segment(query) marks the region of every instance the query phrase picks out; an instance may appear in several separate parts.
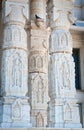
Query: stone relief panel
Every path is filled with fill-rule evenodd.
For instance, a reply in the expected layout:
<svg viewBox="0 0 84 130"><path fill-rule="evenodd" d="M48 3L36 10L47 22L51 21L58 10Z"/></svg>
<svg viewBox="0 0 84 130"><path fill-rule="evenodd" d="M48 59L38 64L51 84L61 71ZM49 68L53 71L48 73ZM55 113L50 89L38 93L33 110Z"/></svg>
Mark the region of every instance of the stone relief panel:
<svg viewBox="0 0 84 130"><path fill-rule="evenodd" d="M8 48L13 47L18 47L22 48L27 49L27 33L26 32L22 27L14 25L9 26L11 27L8 26L4 29L3 38L4 36L3 41L3 48L10 47Z"/></svg>
<svg viewBox="0 0 84 130"><path fill-rule="evenodd" d="M13 67L12 72L12 73L14 81L12 81L13 83L13 85L11 86L16 87L21 87L22 85L22 80L21 82L22 76L22 71L21 73L22 69L22 64L20 59L21 59L19 55L17 53L13 58L13 62L12 60L13 64L12 62L13 66L12 69Z"/></svg>
<svg viewBox="0 0 84 130"><path fill-rule="evenodd" d="M75 78L74 66L74 62L72 57L71 54L66 54L66 53L64 54L55 54L51 56L50 61L50 69L49 67L50 72L52 75L50 77L50 95L58 97L71 97L75 96L76 91L75 90L75 80L74 76Z"/></svg>
<svg viewBox="0 0 84 130"><path fill-rule="evenodd" d="M36 128L41 127L46 127L47 125L47 106L46 108L34 109L31 110L31 117L32 123L32 127L38 127Z"/></svg>
<svg viewBox="0 0 84 130"><path fill-rule="evenodd" d="M31 34L30 46L29 49L30 47L30 52L33 51L37 51L37 50L45 53L46 51L47 53L48 49L49 44L48 46L49 41L48 40L48 31L44 30L31 30L30 34Z"/></svg>
<svg viewBox="0 0 84 130"><path fill-rule="evenodd" d="M44 127L44 120L42 114L39 112L38 111L36 118L36 127Z"/></svg>
<svg viewBox="0 0 84 130"><path fill-rule="evenodd" d="M68 31L60 30L56 30L51 33L50 42L50 53L54 53L58 52L62 53L60 52L72 52L72 39L71 35Z"/></svg>
<svg viewBox="0 0 84 130"><path fill-rule="evenodd" d="M14 121L19 120L19 122L22 118L22 112L21 107L22 107L21 103L19 99L17 99L12 105L12 120Z"/></svg>
<svg viewBox="0 0 84 130"><path fill-rule="evenodd" d="M48 99L49 101L48 94L48 82L47 75L46 74L32 73L34 74L30 74L30 79L28 80L30 80L31 94L31 99L32 101L30 102L34 104L31 104L35 106L35 104L40 104L41 105L47 103ZM41 107L40 105L39 107Z"/></svg>
<svg viewBox="0 0 84 130"><path fill-rule="evenodd" d="M27 85L28 81L28 66L27 68L28 63L27 58L28 58L27 56L27 52L24 52L26 51L15 49L17 50L13 49L10 49L12 50L8 50L4 51L2 58L2 90L3 88L2 93L4 93L5 95L9 95L13 96L11 95L15 96L13 95L21 96L19 95L23 96L21 95L25 96L28 91L28 87L27 89L28 83Z"/></svg>
<svg viewBox="0 0 84 130"><path fill-rule="evenodd" d="M35 52L37 53L34 52L33 54L28 57L30 57L29 60L29 72L38 72L47 73L48 69L47 71L48 65L48 58L46 57L48 57L47 53L42 53L41 55L41 52Z"/></svg>
<svg viewBox="0 0 84 130"><path fill-rule="evenodd" d="M64 120L66 123L72 121L72 109L70 105L69 104L65 104L64 107Z"/></svg>

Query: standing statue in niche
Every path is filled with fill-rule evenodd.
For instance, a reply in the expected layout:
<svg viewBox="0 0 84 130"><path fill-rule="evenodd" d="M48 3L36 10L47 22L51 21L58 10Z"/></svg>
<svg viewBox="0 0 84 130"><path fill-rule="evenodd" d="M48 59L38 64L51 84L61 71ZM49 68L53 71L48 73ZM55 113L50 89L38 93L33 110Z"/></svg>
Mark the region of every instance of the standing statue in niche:
<svg viewBox="0 0 84 130"><path fill-rule="evenodd" d="M39 78L38 84L37 97L37 99L38 103L42 103L43 101L43 87L40 79Z"/></svg>
<svg viewBox="0 0 84 130"><path fill-rule="evenodd" d="M44 121L41 113L40 112L38 113L36 119L37 117L37 127L43 127L44 125Z"/></svg>
<svg viewBox="0 0 84 130"><path fill-rule="evenodd" d="M62 85L61 83L62 90L65 86L65 88L68 88L70 84L69 79L70 78L69 75L68 65L64 62L61 67L61 75L60 73L61 78L61 80L60 78Z"/></svg>
<svg viewBox="0 0 84 130"><path fill-rule="evenodd" d="M65 34L63 34L61 38L61 46L64 46L64 48L67 44L68 43L67 38Z"/></svg>
<svg viewBox="0 0 84 130"><path fill-rule="evenodd" d="M21 83L22 85L21 80L22 76L21 78L22 75L21 70L22 66L21 68L21 62L18 55L16 55L16 59L14 59L13 64L14 64L13 69L13 85L16 87L21 87Z"/></svg>

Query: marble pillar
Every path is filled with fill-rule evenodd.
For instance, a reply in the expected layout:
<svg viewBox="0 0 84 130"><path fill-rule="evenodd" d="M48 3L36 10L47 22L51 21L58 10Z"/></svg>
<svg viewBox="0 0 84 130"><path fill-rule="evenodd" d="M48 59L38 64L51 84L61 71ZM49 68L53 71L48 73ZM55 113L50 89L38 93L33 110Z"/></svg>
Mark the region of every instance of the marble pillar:
<svg viewBox="0 0 84 130"><path fill-rule="evenodd" d="M46 127L47 123L47 103L49 99L48 98L48 32L46 26L46 0L31 0L30 9L31 7L31 18L30 33L30 37L29 54L29 91L31 107L31 120L33 127Z"/></svg>
<svg viewBox="0 0 84 130"><path fill-rule="evenodd" d="M75 73L74 66L75 68L74 61L72 55L72 37L69 31L70 26L74 21L74 19L72 15L73 5L73 0L53 0L49 3L48 4L48 13L50 20L50 24L52 31L51 30L50 43L49 51L50 55L49 72L50 89L49 87L49 89L50 101L48 110L49 114L48 115L49 119L48 122L48 126L52 127L61 128L81 128L79 112L78 105L75 103L77 102L75 99L76 92L75 85Z"/></svg>
<svg viewBox="0 0 84 130"><path fill-rule="evenodd" d="M28 101L29 99L27 95L28 95L28 52L27 41L26 24L29 19L29 13L28 8L29 10L29 5L28 0L5 0L3 1L2 18L4 26L3 35L2 56L1 80L1 96L2 96L0 104L0 117L1 115L0 122L0 126L3 128L17 127L18 128L26 128L31 127L30 120L30 106Z"/></svg>
<svg viewBox="0 0 84 130"><path fill-rule="evenodd" d="M84 127L84 102L82 105L82 113L83 125L83 129Z"/></svg>

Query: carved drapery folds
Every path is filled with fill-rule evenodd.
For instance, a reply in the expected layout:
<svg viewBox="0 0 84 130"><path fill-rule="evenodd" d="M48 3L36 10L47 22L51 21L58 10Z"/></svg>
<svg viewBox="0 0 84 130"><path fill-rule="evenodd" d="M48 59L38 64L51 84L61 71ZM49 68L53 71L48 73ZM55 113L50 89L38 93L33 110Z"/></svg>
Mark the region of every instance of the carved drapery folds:
<svg viewBox="0 0 84 130"><path fill-rule="evenodd" d="M48 121L48 125L52 127L64 128L68 127L73 128L74 126L79 128L81 125L79 119L79 113L78 108L76 105L75 97L76 93L75 86L75 74L74 67L75 67L72 55L72 39L71 35L69 31L70 26L74 21L75 20L72 15L73 1L69 0L60 0L62 1L56 0L52 0L52 2L49 2L48 5L48 13L50 20L50 25L52 30L50 38L50 44L49 48L50 54L49 73L49 77L50 85L49 90L50 100L49 107L48 109L49 113L48 117L50 118ZM77 118L75 119L74 117L76 116L74 112L76 109L77 111ZM77 124L76 126L74 125Z"/></svg>
<svg viewBox="0 0 84 130"><path fill-rule="evenodd" d="M3 35L2 56L2 68L1 73L2 71L2 76L1 93L3 98L2 99L2 103L3 113L0 114L1 115L3 120L0 120L1 121L0 123L1 127L30 127L30 107L28 101L28 97L26 96L28 92L28 58L27 39L27 35L25 27L26 27L27 22L29 19L29 13L28 8L29 10L28 4L29 6L28 0L12 0L4 0L3 3L3 8L2 17L4 25ZM8 114L5 113L9 112L8 113ZM12 105L12 110L11 108Z"/></svg>

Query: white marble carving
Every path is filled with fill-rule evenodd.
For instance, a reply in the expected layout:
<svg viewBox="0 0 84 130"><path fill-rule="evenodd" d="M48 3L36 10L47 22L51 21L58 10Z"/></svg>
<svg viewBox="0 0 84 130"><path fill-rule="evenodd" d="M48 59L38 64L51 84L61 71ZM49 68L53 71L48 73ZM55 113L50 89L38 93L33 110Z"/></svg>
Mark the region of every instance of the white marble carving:
<svg viewBox="0 0 84 130"><path fill-rule="evenodd" d="M37 127L44 127L44 121L42 116L41 113L38 113L36 119L37 117Z"/></svg>
<svg viewBox="0 0 84 130"><path fill-rule="evenodd" d="M33 127L46 127L47 125L47 103L49 99L48 94L48 47L49 33L46 27L46 1L44 0L39 0L41 1L35 0L31 1L31 5L30 3L31 11L31 26L30 37L29 52L30 50L29 57L29 87L30 93L29 91L31 106L31 120ZM38 17L41 17L39 18L41 19L37 18ZM37 16L36 18L36 14Z"/></svg>
<svg viewBox="0 0 84 130"><path fill-rule="evenodd" d="M79 107L75 99L76 94L75 83L75 76L74 67L75 69L74 61L72 57L72 37L69 30L72 23L74 23L75 19L72 14L73 9L73 4L74 0L3 0L2 9L2 19L4 27L3 30L3 34L1 70L1 83L0 118L0 128L23 128L38 127L39 129L43 127L64 128L81 128L79 113ZM84 110L82 113L84 119ZM50 32L52 34L49 36ZM47 69L49 65L49 70ZM49 81L47 80L49 76ZM81 106L84 108L84 105Z"/></svg>
<svg viewBox="0 0 84 130"><path fill-rule="evenodd" d="M48 9L49 10L50 24L52 30L50 38L50 54L49 73L49 77L50 81L49 90L50 100L49 107L48 112L49 110L49 115L50 119L48 121L48 126L59 128L75 128L73 127L79 128L81 127L79 114L78 107L76 104L75 97L76 93L75 84L75 73L74 69L75 69L74 63L71 53L72 55L72 39L71 35L69 31L70 25L73 23L74 19L73 19L71 10L73 6L72 7L73 2L71 1L64 0L62 1L63 5L62 6L61 1L58 1L52 0L52 2L49 2ZM74 111L77 110L77 115L74 115ZM78 120L77 120L73 117L75 116ZM67 7L67 9L64 8ZM67 103L68 101L69 103L69 104ZM76 126L74 125L77 124Z"/></svg>
<svg viewBox="0 0 84 130"><path fill-rule="evenodd" d="M72 38L70 32L67 32L69 31L58 29L60 30L56 30L52 31L50 39L50 53L59 52L59 51L66 52L71 52L72 50Z"/></svg>
<svg viewBox="0 0 84 130"><path fill-rule="evenodd" d="M12 120L21 120L22 118L22 113L20 100L16 100L12 106Z"/></svg>
<svg viewBox="0 0 84 130"><path fill-rule="evenodd" d="M3 41L2 50L3 48L2 57L2 66L1 75L2 73L1 82L1 86L2 104L2 108L1 108L3 112L1 114L2 119L0 122L0 126L3 128L8 128L12 127L25 128L31 127L30 118L30 107L28 101L29 98L27 97L28 89L28 58L27 39L27 34L25 28L25 24L26 26L28 19L29 21L28 8L28 2L29 1L25 0L24 4L22 1L18 1L14 0L9 2L9 0L4 0L3 5L3 22L5 26L3 36Z"/></svg>

